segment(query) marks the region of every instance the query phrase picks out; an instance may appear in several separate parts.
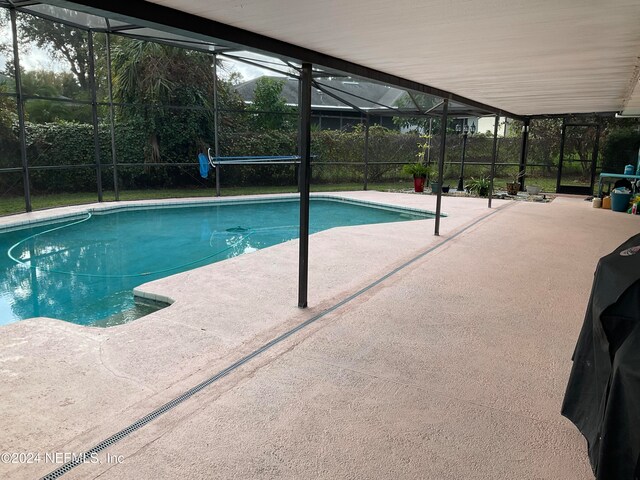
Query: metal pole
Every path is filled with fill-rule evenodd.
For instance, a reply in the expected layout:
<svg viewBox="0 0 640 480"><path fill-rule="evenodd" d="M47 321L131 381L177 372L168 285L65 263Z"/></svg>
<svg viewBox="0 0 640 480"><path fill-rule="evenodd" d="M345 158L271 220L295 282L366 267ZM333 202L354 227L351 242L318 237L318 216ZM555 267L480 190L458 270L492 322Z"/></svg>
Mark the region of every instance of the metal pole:
<svg viewBox="0 0 640 480"><path fill-rule="evenodd" d="M566 119L563 119L563 122L561 130L561 134L560 151L557 176L557 181L556 192L560 192L560 187L562 174L562 170L564 157L565 133L566 133Z"/></svg>
<svg viewBox="0 0 640 480"><path fill-rule="evenodd" d="M368 178L369 156L369 138L370 118L368 114L365 117L365 131L364 154L364 188L365 192L368 188Z"/></svg>
<svg viewBox="0 0 640 480"><path fill-rule="evenodd" d="M303 135L302 130L299 125L297 136L297 150L298 156L301 158L301 162L296 166L297 180L297 192L300 193L302 188L302 182L303 182L301 166L302 166L303 151L302 138ZM302 113L301 109L302 103L302 95L301 80L298 76L298 109L299 123Z"/></svg>
<svg viewBox="0 0 640 480"><path fill-rule="evenodd" d="M308 252L309 230L309 206L310 172L311 116L311 97L312 65L304 62L300 71L300 78L299 82L301 104L299 105L300 115L300 155L301 159L300 168L301 183L300 200L300 227L299 250L299 275L298 308L307 308L308 278Z"/></svg>
<svg viewBox="0 0 640 480"><path fill-rule="evenodd" d="M17 109L19 125L19 131L21 155L24 195L25 199L25 209L27 213L32 211L29 176L29 170L26 149L26 134L24 112L24 106L22 92L22 87L20 67L18 43L17 36L16 14L15 7L10 8L10 15L12 32L16 90Z"/></svg>
<svg viewBox="0 0 640 480"><path fill-rule="evenodd" d="M442 188L443 178L444 162L446 150L446 133L448 114L448 107L449 101L445 98L443 106L443 110L441 124L441 133L440 156L438 166L438 180L440 187L437 194L436 205L436 213L434 233L435 236L439 236L439 232L441 208Z"/></svg>
<svg viewBox="0 0 640 480"><path fill-rule="evenodd" d="M601 121L599 118L596 127L596 133L592 157L591 177L590 182L591 194L593 194L593 190L595 182L595 178L597 167L598 155L599 145L601 126Z"/></svg>
<svg viewBox="0 0 640 480"><path fill-rule="evenodd" d="M495 166L497 159L497 151L498 153L497 144L497 137L499 126L499 117L497 114L495 118L494 129L493 147L492 156L492 160L490 170L490 183L488 199L488 208L492 208L492 199L494 184L495 170Z"/></svg>
<svg viewBox="0 0 640 480"><path fill-rule="evenodd" d="M431 148L432 132L432 118L429 118L429 126L428 137L427 142L428 140L428 145L426 151L426 164L429 165L430 163L430 152Z"/></svg>
<svg viewBox="0 0 640 480"><path fill-rule="evenodd" d="M213 55L213 65L212 69L213 73L213 98L214 120L214 149L216 160L215 176L216 192L216 196L220 196L220 186L221 164L219 159L220 155L219 148L218 114L218 98L217 55L215 52Z"/></svg>
<svg viewBox="0 0 640 480"><path fill-rule="evenodd" d="M113 176L114 191L115 195L115 200L119 202L119 188L118 183L117 160L115 137L115 124L113 100L113 89L112 80L111 59L110 33L106 32L107 65L107 77L108 89L109 105L110 123L111 145L112 154Z"/></svg>
<svg viewBox="0 0 640 480"><path fill-rule="evenodd" d="M102 203L103 199L100 154L100 147L98 126L97 103L97 98L95 76L95 65L93 39L93 33L90 29L88 32L89 68L89 77L91 93L92 121L93 126L94 148L94 158L95 162L98 197L98 201Z"/></svg>
<svg viewBox="0 0 640 480"><path fill-rule="evenodd" d="M526 118L524 121L522 136L522 140L520 157L519 172L526 171L526 166L528 147L528 141L530 126L530 118ZM525 185L525 176L523 175L520 182L520 191L524 191Z"/></svg>
<svg viewBox="0 0 640 480"><path fill-rule="evenodd" d="M457 191L464 191L464 168L465 164L466 146L468 134L466 130L463 134L463 144L461 160L461 167L459 180L457 188Z"/></svg>

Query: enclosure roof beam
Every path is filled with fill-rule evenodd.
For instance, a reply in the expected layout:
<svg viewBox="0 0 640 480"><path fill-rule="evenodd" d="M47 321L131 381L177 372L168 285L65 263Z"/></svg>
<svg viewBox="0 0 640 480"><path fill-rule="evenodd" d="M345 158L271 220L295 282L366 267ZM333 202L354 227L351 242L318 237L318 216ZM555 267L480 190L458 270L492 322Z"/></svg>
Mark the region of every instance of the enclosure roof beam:
<svg viewBox="0 0 640 480"><path fill-rule="evenodd" d="M324 88L319 84L315 81L311 82L315 88L324 93L339 101L348 106L360 112L361 113L366 115L367 113L366 111L352 103L331 92Z"/></svg>
<svg viewBox="0 0 640 480"><path fill-rule="evenodd" d="M147 41L165 45L172 47L193 50L205 53L219 53L232 50L214 44L198 43L190 43L186 40L172 39L168 39L160 37L141 35L120 30L106 30L94 29L93 32L99 32L110 33L116 35L143 41Z"/></svg>
<svg viewBox="0 0 640 480"><path fill-rule="evenodd" d="M407 91L407 93L410 98L412 102L420 113L423 113L421 108L416 100L414 95L411 91Z"/></svg>
<svg viewBox="0 0 640 480"><path fill-rule="evenodd" d="M96 29L92 29L84 25L69 21L69 20L59 18L45 13L33 11L28 9L27 7L39 4L42 2L28 2L30 3L17 2L16 10L26 14L45 19L55 23L61 24L77 29L87 31L91 30L96 31Z"/></svg>
<svg viewBox="0 0 640 480"><path fill-rule="evenodd" d="M327 84L318 83L318 85L334 90L355 98L372 103L372 104L377 105L385 109L391 110L397 112L401 112L401 110L395 107L390 106L367 98L344 90Z"/></svg>
<svg viewBox="0 0 640 480"><path fill-rule="evenodd" d="M30 0L7 0L9 4L16 8L33 5L42 3L40 1Z"/></svg>
<svg viewBox="0 0 640 480"><path fill-rule="evenodd" d="M270 71L292 78L299 78L298 76L293 74L290 72L283 71L272 67L267 66L257 61L247 59L247 58L234 55L230 55L223 53L219 54L226 58L253 66Z"/></svg>
<svg viewBox="0 0 640 480"><path fill-rule="evenodd" d="M443 106L444 106L444 100L425 111L422 112L424 116L430 113ZM412 95L409 93L408 91L409 95Z"/></svg>

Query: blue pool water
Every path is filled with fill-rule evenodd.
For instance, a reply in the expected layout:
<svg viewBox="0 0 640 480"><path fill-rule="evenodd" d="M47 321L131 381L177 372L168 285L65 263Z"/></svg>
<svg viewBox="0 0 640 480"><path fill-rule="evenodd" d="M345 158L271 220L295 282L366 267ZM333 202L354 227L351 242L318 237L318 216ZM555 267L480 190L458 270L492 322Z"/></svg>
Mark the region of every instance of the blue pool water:
<svg viewBox="0 0 640 480"><path fill-rule="evenodd" d="M158 305L145 305L133 300L133 288L149 281L284 242L298 237L299 202L296 198L272 202L240 202L232 204L191 205L184 207L142 209L86 214L68 221L0 234L0 325L31 317L46 316L85 325L107 326L127 322L157 309ZM329 199L311 199L310 228L311 233L339 226L405 221L433 217L418 212L379 208Z"/></svg>

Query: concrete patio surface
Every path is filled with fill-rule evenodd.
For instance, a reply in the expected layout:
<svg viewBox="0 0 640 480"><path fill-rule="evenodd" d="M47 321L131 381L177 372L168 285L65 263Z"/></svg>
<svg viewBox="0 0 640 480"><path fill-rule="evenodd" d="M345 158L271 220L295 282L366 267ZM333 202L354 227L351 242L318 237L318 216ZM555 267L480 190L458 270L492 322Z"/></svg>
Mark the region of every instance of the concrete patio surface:
<svg viewBox="0 0 640 480"><path fill-rule="evenodd" d="M52 319L33 319L0 327L0 452L81 453L288 330L341 301L420 254L424 256L267 351L100 454L100 462L80 465L61 478L283 478L592 479L583 438L558 412L571 365L570 358L582 322L597 260L639 230L640 217L591 208L582 198L559 197L549 204L495 201L493 210L486 209L486 199L444 198L441 237L433 237L433 220L337 228L310 237L310 309L296 309L297 242L290 242L147 284L139 290L175 301L169 307L125 325L105 329L84 327ZM435 196L352 191L341 196L434 210ZM37 478L61 465L45 461L28 464L0 463L0 478Z"/></svg>

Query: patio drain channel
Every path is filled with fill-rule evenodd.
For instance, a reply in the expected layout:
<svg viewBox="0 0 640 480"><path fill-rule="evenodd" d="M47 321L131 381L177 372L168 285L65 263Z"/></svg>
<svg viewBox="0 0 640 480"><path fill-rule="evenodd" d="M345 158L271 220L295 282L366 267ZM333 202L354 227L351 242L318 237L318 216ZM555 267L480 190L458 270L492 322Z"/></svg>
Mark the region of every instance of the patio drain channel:
<svg viewBox="0 0 640 480"><path fill-rule="evenodd" d="M510 203L498 208L468 224L450 237L433 246L344 299L270 341L217 373L208 379L202 382L111 436L97 444L85 452L41 478L41 480L55 480L78 466L91 461L96 455L182 403L191 397L266 351L290 337L296 333L355 299L366 292L380 284L389 278L457 237L485 219L514 204Z"/></svg>

